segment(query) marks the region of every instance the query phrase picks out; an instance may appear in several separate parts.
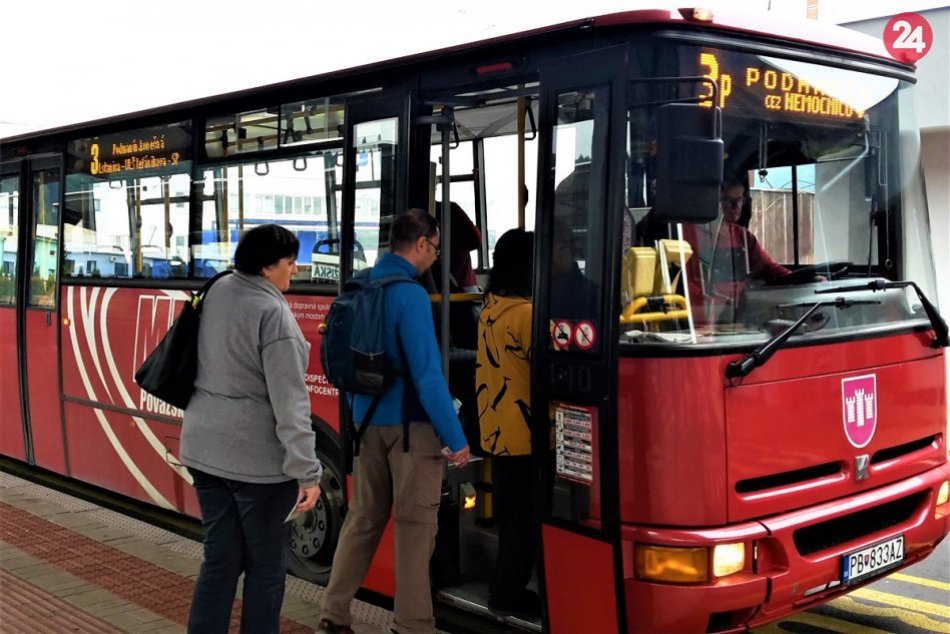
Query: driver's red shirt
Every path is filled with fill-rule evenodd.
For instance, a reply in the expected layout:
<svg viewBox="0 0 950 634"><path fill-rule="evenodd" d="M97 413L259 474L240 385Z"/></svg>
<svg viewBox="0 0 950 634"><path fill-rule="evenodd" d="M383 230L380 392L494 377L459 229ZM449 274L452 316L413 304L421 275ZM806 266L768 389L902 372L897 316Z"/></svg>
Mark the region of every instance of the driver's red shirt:
<svg viewBox="0 0 950 634"><path fill-rule="evenodd" d="M704 226L698 226L688 233L687 239L691 242L697 255L691 263L700 265L691 269L690 301L697 307L709 301L737 305L747 280L752 279L768 282L792 272L778 263L769 255L750 231L743 226L722 221L717 232L714 223Z"/></svg>
<svg viewBox="0 0 950 634"><path fill-rule="evenodd" d="M750 231L741 225L723 222L711 245L700 245L700 258L708 269L709 280L714 283L727 282L742 282L749 278L758 279L768 282L790 273L790 270L779 264L769 255ZM699 235L700 241L707 240L710 236L700 230Z"/></svg>

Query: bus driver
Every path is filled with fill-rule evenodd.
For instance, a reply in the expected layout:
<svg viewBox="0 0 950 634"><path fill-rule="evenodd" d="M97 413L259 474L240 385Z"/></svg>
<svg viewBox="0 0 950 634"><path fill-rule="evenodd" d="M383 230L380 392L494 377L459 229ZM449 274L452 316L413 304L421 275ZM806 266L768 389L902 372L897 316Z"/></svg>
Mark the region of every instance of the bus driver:
<svg viewBox="0 0 950 634"><path fill-rule="evenodd" d="M752 232L740 223L744 204L748 199L745 186L737 180L727 180L722 184L720 200L720 225L713 235L706 234L704 242L712 242L702 246L700 252L701 260L709 267L706 272L707 290L735 299L745 280L750 278L770 282L792 272L779 264L769 255Z"/></svg>

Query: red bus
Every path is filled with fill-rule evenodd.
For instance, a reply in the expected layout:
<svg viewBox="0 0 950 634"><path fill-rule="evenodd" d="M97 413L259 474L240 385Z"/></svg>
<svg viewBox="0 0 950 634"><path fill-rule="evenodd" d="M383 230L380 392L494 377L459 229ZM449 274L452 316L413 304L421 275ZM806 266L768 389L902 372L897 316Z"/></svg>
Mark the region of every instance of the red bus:
<svg viewBox="0 0 950 634"><path fill-rule="evenodd" d="M579 20L480 43L4 140L0 149L0 438L3 456L187 515L199 513L188 475L177 459L182 413L138 389L133 372L201 281L229 264L241 229L277 221L301 237L300 273L286 297L315 350L307 376L319 455L326 465L319 507L296 522L290 550L297 575L325 581L347 503L340 402L318 364L319 326L343 279L376 261L397 211L456 201L481 232L475 270L485 275L495 239L511 226L534 228L533 446L542 551L536 579L546 604L542 622L513 624L548 632L738 632L816 605L929 555L949 531L945 356L948 329L933 305L935 279L912 101L914 69L889 58L878 41L835 27L687 9L634 11ZM439 599L486 614L486 586L498 539L491 523L489 459L447 473L433 576ZM473 296L453 293L446 264L433 300L446 373L464 411L473 411ZM393 554L386 537L365 588L393 595ZM449 252L454 229L443 215L443 246ZM764 276L762 252L779 268ZM730 222L719 208L728 204L739 216ZM477 425L467 416L468 433L477 444Z"/></svg>

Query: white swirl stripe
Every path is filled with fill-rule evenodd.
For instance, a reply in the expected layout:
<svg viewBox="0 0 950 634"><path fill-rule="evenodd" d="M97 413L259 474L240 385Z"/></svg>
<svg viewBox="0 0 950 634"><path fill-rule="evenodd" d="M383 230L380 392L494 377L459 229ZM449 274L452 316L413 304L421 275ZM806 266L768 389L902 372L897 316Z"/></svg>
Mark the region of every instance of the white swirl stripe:
<svg viewBox="0 0 950 634"><path fill-rule="evenodd" d="M129 472L154 502L162 507L174 510L175 508L151 483L131 458L115 434L101 409L92 408L100 425L116 453ZM69 287L67 294L67 305L70 339L77 366L89 400L98 401L92 386L81 355L76 329L74 313L74 287Z"/></svg>
<svg viewBox="0 0 950 634"><path fill-rule="evenodd" d="M106 317L112 296L117 289L111 287L106 293L101 306L101 324L100 329L103 339L103 348L111 375L117 387L118 392L126 407L135 410L137 406L126 389L125 384L117 368L111 349L109 334L106 324ZM176 465L167 459L169 451L153 432L144 419L136 416L131 417L146 440L165 463L190 484L192 483L192 479L185 467Z"/></svg>
<svg viewBox="0 0 950 634"><path fill-rule="evenodd" d="M87 344L94 364L101 383L109 398L109 403L115 405L115 400L112 395L103 373L97 347L94 327L95 321L94 317L98 294L100 289L97 287L92 290L92 296L87 306L86 297L86 288L83 288L80 294L80 299L83 328Z"/></svg>

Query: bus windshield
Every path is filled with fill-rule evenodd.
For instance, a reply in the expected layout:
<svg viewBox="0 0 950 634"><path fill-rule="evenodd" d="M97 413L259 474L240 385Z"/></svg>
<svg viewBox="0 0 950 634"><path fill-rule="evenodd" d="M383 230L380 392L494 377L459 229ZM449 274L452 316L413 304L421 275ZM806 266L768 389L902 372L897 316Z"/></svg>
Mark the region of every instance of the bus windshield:
<svg viewBox="0 0 950 634"><path fill-rule="evenodd" d="M913 121L909 83L894 78L800 61L701 46L659 46L653 51L654 68L666 69L666 80L631 78L627 115L627 192L621 284L621 343L679 345L755 344L788 327L826 295L815 293L859 280L910 279L931 295L936 283L928 244L927 213L919 171L919 134ZM654 178L651 152L660 104L691 99L718 111L725 160L718 218L705 224L667 224L653 220L651 212ZM913 290L895 289L884 292L851 292L849 307L823 307L807 319L793 336L817 338L916 326L926 318Z"/></svg>

